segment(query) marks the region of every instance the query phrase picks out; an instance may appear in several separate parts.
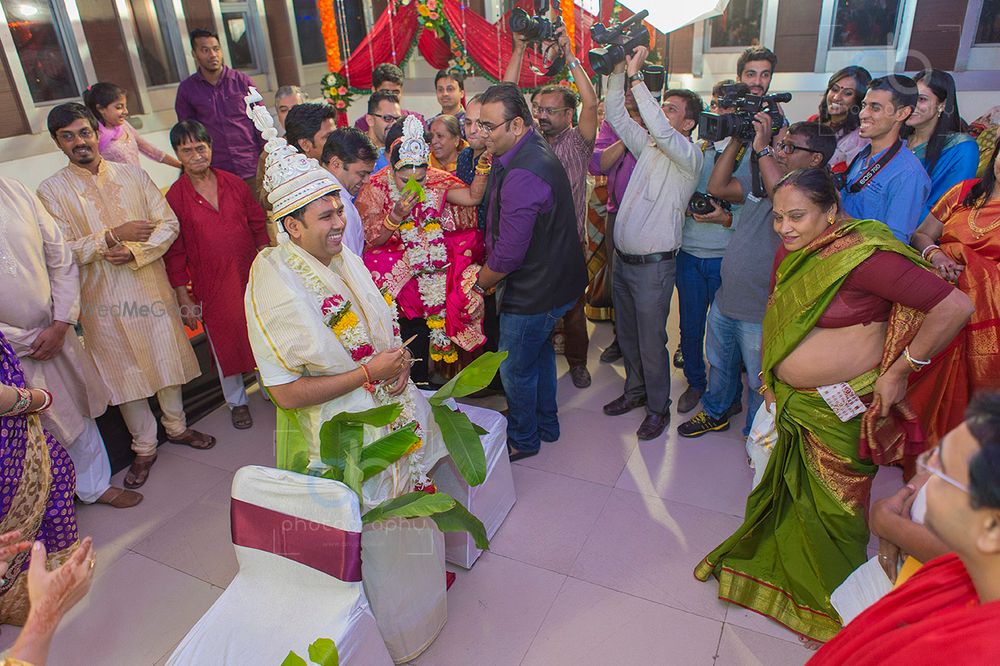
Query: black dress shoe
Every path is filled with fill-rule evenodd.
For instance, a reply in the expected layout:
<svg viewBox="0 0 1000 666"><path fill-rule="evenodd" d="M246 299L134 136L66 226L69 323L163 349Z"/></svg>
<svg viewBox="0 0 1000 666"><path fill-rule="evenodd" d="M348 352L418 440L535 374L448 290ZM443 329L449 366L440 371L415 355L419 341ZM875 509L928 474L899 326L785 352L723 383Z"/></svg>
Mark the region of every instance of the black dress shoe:
<svg viewBox="0 0 1000 666"><path fill-rule="evenodd" d="M536 455L540 452L537 450L532 451L520 450L508 445L509 460L512 462L531 457Z"/></svg>
<svg viewBox="0 0 1000 666"><path fill-rule="evenodd" d="M615 416L624 414L636 408L641 407L646 405L646 399L642 398L636 401L631 401L624 395L605 405L603 410L606 415Z"/></svg>
<svg viewBox="0 0 1000 666"><path fill-rule="evenodd" d="M637 434L638 439L643 440L651 440L660 437L670 422L670 416L668 412L667 414L648 414L638 429Z"/></svg>
<svg viewBox="0 0 1000 666"><path fill-rule="evenodd" d="M591 376L586 366L584 365L570 367L570 376L575 387L580 388L586 388L590 386L592 382Z"/></svg>
<svg viewBox="0 0 1000 666"><path fill-rule="evenodd" d="M696 407L703 393L703 390L695 388L689 386L680 397L678 401L678 413L688 413Z"/></svg>
<svg viewBox="0 0 1000 666"><path fill-rule="evenodd" d="M616 338L600 355L600 361L603 363L612 363L622 358L622 352Z"/></svg>

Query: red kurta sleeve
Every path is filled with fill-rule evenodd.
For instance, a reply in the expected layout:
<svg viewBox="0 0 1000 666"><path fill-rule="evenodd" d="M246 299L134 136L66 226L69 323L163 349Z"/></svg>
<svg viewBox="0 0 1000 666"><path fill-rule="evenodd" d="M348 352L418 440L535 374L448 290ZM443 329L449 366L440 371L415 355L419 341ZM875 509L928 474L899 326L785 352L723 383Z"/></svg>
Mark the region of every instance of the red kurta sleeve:
<svg viewBox="0 0 1000 666"><path fill-rule="evenodd" d="M185 224L187 216L184 188L180 178L169 189L165 198L179 221L180 231L177 237L163 257L169 281L172 287L184 286L190 282L187 254L184 241L185 231Z"/></svg>
<svg viewBox="0 0 1000 666"><path fill-rule="evenodd" d="M229 181L232 187L237 189L244 208L248 224L250 228L254 243L257 248L265 247L270 245L270 239L267 232L266 225L267 216L263 209L258 202L254 194L242 179L234 176Z"/></svg>

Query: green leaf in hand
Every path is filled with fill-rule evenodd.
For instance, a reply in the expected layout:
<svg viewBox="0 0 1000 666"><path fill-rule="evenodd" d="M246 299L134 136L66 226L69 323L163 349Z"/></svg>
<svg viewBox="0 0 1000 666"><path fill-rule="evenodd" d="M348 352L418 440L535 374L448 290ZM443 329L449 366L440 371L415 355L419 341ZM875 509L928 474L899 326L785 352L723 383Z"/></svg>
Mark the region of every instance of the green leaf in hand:
<svg viewBox="0 0 1000 666"><path fill-rule="evenodd" d="M489 542L485 528L481 521L464 507L460 502L456 500L454 506L448 511L430 516L442 532L468 532L473 538L478 549L485 550L489 549Z"/></svg>
<svg viewBox="0 0 1000 666"><path fill-rule="evenodd" d="M443 404L447 399L467 396L489 386L503 361L507 356L507 352L486 352L474 360L428 399L433 406Z"/></svg>
<svg viewBox="0 0 1000 666"><path fill-rule="evenodd" d="M339 654L335 643L332 639L326 638L320 638L313 642L309 647L309 656L312 662L321 666L339 666Z"/></svg>
<svg viewBox="0 0 1000 666"><path fill-rule="evenodd" d="M420 183L411 175L405 184L401 192L404 195L409 192L413 192L416 196L419 203L423 203L426 198L426 193L422 184Z"/></svg>
<svg viewBox="0 0 1000 666"><path fill-rule="evenodd" d="M359 463L363 476L363 480L367 480L379 473L397 461L415 444L420 440L414 431L416 423L412 423L363 447Z"/></svg>
<svg viewBox="0 0 1000 666"><path fill-rule="evenodd" d="M487 473L487 467L484 450L480 437L466 414L452 409L445 405L431 404L432 416L440 429L446 447L459 472L470 486L477 486L485 480Z"/></svg>
<svg viewBox="0 0 1000 666"><path fill-rule="evenodd" d="M438 493L430 494L422 492L412 492L393 499L388 500L370 510L362 516L362 524L369 524L391 518L410 518L425 517L450 510L455 505L455 500L444 493Z"/></svg>

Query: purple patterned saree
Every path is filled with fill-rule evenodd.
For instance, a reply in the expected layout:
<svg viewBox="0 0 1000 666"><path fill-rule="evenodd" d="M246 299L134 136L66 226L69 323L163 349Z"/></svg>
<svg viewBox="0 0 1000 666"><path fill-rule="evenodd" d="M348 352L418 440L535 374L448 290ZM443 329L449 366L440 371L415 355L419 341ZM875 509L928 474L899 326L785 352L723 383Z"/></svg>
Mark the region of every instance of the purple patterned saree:
<svg viewBox="0 0 1000 666"><path fill-rule="evenodd" d="M62 563L78 545L79 540L74 507L75 469L64 447L42 428L37 414L0 418L0 534L19 529L23 539L44 541L50 568ZM15 556L0 583L0 623L22 625L28 614L27 571L30 551ZM18 359L4 336L0 332L0 383L25 388L23 373Z"/></svg>

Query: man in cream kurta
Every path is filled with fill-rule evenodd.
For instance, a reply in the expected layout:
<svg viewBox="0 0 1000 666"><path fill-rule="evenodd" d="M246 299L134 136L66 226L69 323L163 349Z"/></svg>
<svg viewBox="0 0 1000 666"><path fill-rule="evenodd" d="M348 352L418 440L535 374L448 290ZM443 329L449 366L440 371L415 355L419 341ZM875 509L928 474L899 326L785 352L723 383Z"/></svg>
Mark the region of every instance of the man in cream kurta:
<svg viewBox="0 0 1000 666"><path fill-rule="evenodd" d="M92 360L85 352L73 328L80 313L79 271L58 227L33 193L16 180L0 178L0 276L12 297L0 299L0 328L19 358L28 386L47 389L53 396L53 404L41 416L43 425L68 451L76 469L76 494L85 504L98 501L120 507L133 506L143 497L137 493L110 486L111 469L103 439L94 419L104 413L108 404L108 394Z"/></svg>
<svg viewBox="0 0 1000 666"><path fill-rule="evenodd" d="M80 270L81 294L80 320L86 347L109 391L111 404L118 405L133 439L132 448L137 457L125 480L126 487L135 488L144 484L156 455L156 423L147 400L155 393L163 413L161 420L170 441L204 449L214 445L214 438L187 428L180 387L200 374L200 369L183 329L174 293L170 286L161 257L180 232L177 219L148 175L141 168L102 160L97 150L97 122L84 106L70 102L53 108L48 119L50 134L72 163L41 183L37 193L45 207L56 220Z"/></svg>
<svg viewBox="0 0 1000 666"><path fill-rule="evenodd" d="M402 347L394 316L361 259L343 245L345 222L339 187L316 161L296 152L276 135L269 115L251 106L260 96L253 88L247 97L248 112L267 142L267 172L264 182L280 230L278 247L262 249L253 263L245 298L249 337L263 382L278 405L296 421L306 441L310 467L321 470L320 431L323 424L338 413L363 411L383 404L398 403L404 407L400 422L417 421L423 445L368 481L362 486L362 513L385 500L396 497L428 484L427 473L446 453L440 430L431 416L428 401L409 379L409 354ZM426 648L445 624L446 611L440 579L444 574L443 537L434 525L425 521L385 521L366 527L362 537L364 586L379 629L395 662L407 662ZM324 316L323 305L338 297L348 301L358 323L348 332L335 333ZM389 428L366 428L365 441L369 442L389 432ZM279 451L279 466L290 464L291 453Z"/></svg>

